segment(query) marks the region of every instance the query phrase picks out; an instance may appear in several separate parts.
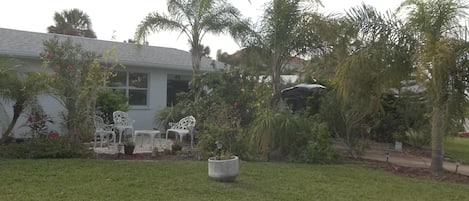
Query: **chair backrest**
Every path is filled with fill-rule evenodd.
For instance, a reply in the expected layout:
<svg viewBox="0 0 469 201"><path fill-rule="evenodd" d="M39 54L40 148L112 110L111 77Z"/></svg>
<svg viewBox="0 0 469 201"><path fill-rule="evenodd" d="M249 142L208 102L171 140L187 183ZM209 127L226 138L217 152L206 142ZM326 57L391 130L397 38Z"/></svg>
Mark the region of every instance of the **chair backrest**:
<svg viewBox="0 0 469 201"><path fill-rule="evenodd" d="M178 123L173 125L171 128L174 129L181 129L188 130L192 132L193 128L194 129L196 121L194 117L192 116L189 116L182 118Z"/></svg>
<svg viewBox="0 0 469 201"><path fill-rule="evenodd" d="M95 115L93 119L94 123L94 128L95 126L96 131L107 131L112 129L109 125L105 123L102 117Z"/></svg>
<svg viewBox="0 0 469 201"><path fill-rule="evenodd" d="M116 111L114 112L113 113L113 117L114 125L117 126L131 126L133 125L133 121L128 117L128 113L121 111Z"/></svg>

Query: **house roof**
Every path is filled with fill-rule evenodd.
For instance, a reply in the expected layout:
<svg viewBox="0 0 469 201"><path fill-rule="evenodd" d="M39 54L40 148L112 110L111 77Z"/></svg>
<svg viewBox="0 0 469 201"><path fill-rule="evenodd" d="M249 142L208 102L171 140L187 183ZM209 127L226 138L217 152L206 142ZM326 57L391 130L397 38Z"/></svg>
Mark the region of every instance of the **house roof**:
<svg viewBox="0 0 469 201"><path fill-rule="evenodd" d="M135 44L112 41L108 41L82 37L63 35L59 34L41 33L0 28L0 55L5 55L13 57L34 58L39 59L39 53L43 51L43 41L47 40L55 36L62 40L69 38L75 43L80 43L85 50L101 53L115 46L115 53L120 63L127 65L156 68L163 68L181 70L192 70L191 54L186 51L173 48L160 47L144 45L139 47ZM211 63L215 62L216 68L223 68L224 64L209 58L203 57L201 63L201 71L213 71Z"/></svg>

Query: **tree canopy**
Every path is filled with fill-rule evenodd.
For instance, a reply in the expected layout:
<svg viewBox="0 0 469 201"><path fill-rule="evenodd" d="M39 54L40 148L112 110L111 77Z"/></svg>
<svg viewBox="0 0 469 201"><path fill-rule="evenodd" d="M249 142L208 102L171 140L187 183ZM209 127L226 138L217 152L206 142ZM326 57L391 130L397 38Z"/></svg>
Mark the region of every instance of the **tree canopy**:
<svg viewBox="0 0 469 201"><path fill-rule="evenodd" d="M167 13L162 13L154 12L147 15L137 27L135 34L135 40L140 43L145 42L147 37L151 32L168 31L178 31L181 35L185 35L188 40L191 51L193 72L196 73L200 71L200 63L204 49L202 43L203 38L208 34L214 34L229 33L233 36L237 37L240 30L244 27L241 17L240 11L229 3L224 0L167 0Z"/></svg>
<svg viewBox="0 0 469 201"><path fill-rule="evenodd" d="M54 33L68 35L85 37L92 38L96 38L96 34L92 29L92 25L90 17L82 11L78 9L74 8L69 10L64 10L60 13L55 11L54 18L55 25L49 26L47 29L48 33Z"/></svg>

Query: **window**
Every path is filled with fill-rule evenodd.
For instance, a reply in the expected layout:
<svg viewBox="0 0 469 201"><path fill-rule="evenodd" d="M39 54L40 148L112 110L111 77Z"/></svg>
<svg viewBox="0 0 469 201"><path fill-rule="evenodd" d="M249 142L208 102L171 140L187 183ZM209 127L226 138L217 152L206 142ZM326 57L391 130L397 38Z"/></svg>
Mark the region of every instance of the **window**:
<svg viewBox="0 0 469 201"><path fill-rule="evenodd" d="M107 87L116 91L121 91L126 94L129 99L129 105L147 106L148 84L148 73L124 72L115 72L115 76L111 77Z"/></svg>

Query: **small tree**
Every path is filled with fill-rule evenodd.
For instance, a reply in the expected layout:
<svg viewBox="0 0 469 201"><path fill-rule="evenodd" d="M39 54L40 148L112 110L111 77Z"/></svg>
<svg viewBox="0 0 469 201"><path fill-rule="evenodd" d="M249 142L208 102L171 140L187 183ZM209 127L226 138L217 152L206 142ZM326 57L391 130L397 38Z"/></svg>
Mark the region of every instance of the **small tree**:
<svg viewBox="0 0 469 201"><path fill-rule="evenodd" d="M0 77L3 79L0 79L0 96L3 100L10 101L14 103L13 108L13 116L9 125L5 131L2 135L2 139L5 140L10 134L17 122L21 114L27 106L31 104L36 98L36 96L48 89L48 77L46 73L40 72L20 72L13 68L19 64L11 58L1 57L0 60Z"/></svg>
<svg viewBox="0 0 469 201"><path fill-rule="evenodd" d="M78 135L82 132L90 131L91 122L89 116L94 115L97 96L99 91L103 88L105 82L111 74L111 71L117 64L115 60L109 61L112 51L104 52L103 57L95 53L83 50L79 44L73 44L70 39L59 41L56 37L44 42L44 51L41 55L45 66L52 69L55 74L53 78L52 87L55 93L64 106L67 111L63 113L64 125L70 134ZM97 58L104 58L104 62L99 62ZM90 136L84 136L85 138Z"/></svg>

